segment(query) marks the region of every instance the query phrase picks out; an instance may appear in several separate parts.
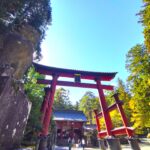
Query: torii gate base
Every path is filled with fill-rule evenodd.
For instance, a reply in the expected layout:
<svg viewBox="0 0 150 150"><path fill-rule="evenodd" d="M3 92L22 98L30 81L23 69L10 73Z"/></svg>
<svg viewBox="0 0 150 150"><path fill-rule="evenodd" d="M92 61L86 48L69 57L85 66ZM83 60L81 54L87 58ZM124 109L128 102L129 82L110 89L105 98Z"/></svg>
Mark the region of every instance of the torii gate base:
<svg viewBox="0 0 150 150"><path fill-rule="evenodd" d="M106 146L104 140L105 139L98 139L99 144L99 148L101 148L101 150L106 150Z"/></svg>
<svg viewBox="0 0 150 150"><path fill-rule="evenodd" d="M121 147L120 142L118 138L108 138L107 141L109 148L109 149L114 150L121 150Z"/></svg>
<svg viewBox="0 0 150 150"><path fill-rule="evenodd" d="M105 113L107 113L117 108L120 113L122 120L124 126L122 127L111 130L111 134L109 137L106 133L108 132L104 131L100 131L100 125L99 118L103 116L104 115L100 112L99 114L97 110L94 110L95 114L96 122L97 123L98 137L100 140L100 147L102 150L106 150L106 144L104 144L104 137L107 142L108 146L110 150L121 150L120 142L118 138L114 138L118 135L127 135L128 137L128 141L130 145L132 150L140 150L137 139L133 137L133 129L127 127L127 119L124 113L122 106L123 105L122 101L120 101L117 93L113 95L114 99L115 99L115 103L107 108Z"/></svg>
<svg viewBox="0 0 150 150"><path fill-rule="evenodd" d="M52 80L40 79L37 81L39 84L43 84L50 85L50 88L46 88L45 91L45 95L43 103L41 108L42 116L41 120L42 128L40 135L41 139L38 150L52 150L47 148L47 136L48 138L50 120L52 112L52 108L53 104L56 85L65 86L69 86L86 88L90 88L97 89L99 94L99 102L101 107L101 111L99 114L96 109L95 112L95 116L97 125L98 135L99 140L100 138L101 148L102 150L106 150L105 149L104 141L101 140L104 138L106 139L109 146L110 150L121 150L120 142L117 138L113 138L119 135L126 135L130 138L133 137L133 129L129 128L127 123L127 119L124 112L122 107L123 103L123 102L119 100L118 95L119 94L114 94L115 103L112 105L108 107L107 104L103 90L113 90L113 86L107 85L102 85L102 81L109 81L113 79L115 77L116 73L109 73L95 72L83 71L66 69L50 67L45 66L37 64L34 64L36 71L44 75L48 75L52 76ZM110 112L117 108L120 114L123 123L123 127L117 128L113 128L113 126L112 121L110 116ZM131 146L133 150L140 150L138 144L135 139L130 140ZM101 131L99 118L100 118L103 117L104 119L105 125L106 127L106 131ZM64 81L58 81L59 76L60 77L74 78L76 82ZM96 84L86 83L81 83L81 79L92 80L96 82Z"/></svg>
<svg viewBox="0 0 150 150"><path fill-rule="evenodd" d="M121 150L120 142L118 138L107 138L109 139L105 139L107 141L108 147L106 144L104 140L104 139L100 139L99 140L99 146L101 150L108 150L108 148L111 150Z"/></svg>
<svg viewBox="0 0 150 150"><path fill-rule="evenodd" d="M38 142L39 142L37 148L36 146L36 150L47 150L47 143L48 137L41 137Z"/></svg>
<svg viewBox="0 0 150 150"><path fill-rule="evenodd" d="M140 150L140 148L138 144L138 140L137 139L132 137L133 138L129 138L128 141L130 145L132 150Z"/></svg>

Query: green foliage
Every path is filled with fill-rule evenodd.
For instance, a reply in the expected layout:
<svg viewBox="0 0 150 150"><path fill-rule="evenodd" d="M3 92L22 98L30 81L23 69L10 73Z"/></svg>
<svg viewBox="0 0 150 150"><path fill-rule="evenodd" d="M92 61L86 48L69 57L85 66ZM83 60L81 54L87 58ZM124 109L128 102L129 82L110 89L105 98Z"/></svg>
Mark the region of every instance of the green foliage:
<svg viewBox="0 0 150 150"><path fill-rule="evenodd" d="M47 24L48 26L51 22L51 13L50 0L1 0L0 3L0 34L7 32L16 30L25 24L29 24L30 25L40 33L41 37L41 39L38 44L36 48L38 56L40 55L40 44L45 35L45 31L47 28Z"/></svg>
<svg viewBox="0 0 150 150"><path fill-rule="evenodd" d="M123 100L123 108L127 117L127 118L130 123L131 111L131 110L129 106L129 102L131 98L131 95L128 88L125 84L121 79L118 79L118 84L117 82L118 86L117 84L116 92L119 93L119 98L122 102Z"/></svg>
<svg viewBox="0 0 150 150"><path fill-rule="evenodd" d="M144 5L144 9L141 10L139 14L141 18L140 17L140 21L144 27L144 32L143 30L145 40L145 44L147 48L147 49L150 53L150 0L143 0Z"/></svg>
<svg viewBox="0 0 150 150"><path fill-rule="evenodd" d="M116 86L115 92L119 93L119 99L124 102L123 107L124 111L128 119L128 121L130 121L131 113L131 108L130 110L129 105L130 95L126 86L121 79L118 79L117 84L117 88ZM118 113L118 109L116 109L111 112L110 113L110 114L112 121L114 127L118 127L122 126L122 120L120 114ZM113 96L114 92L107 92L106 95L107 105L109 106L115 103L115 100Z"/></svg>
<svg viewBox="0 0 150 150"><path fill-rule="evenodd" d="M131 49L128 53L127 55L127 59L126 66L130 74L128 78L128 81L132 95L132 97L129 103L129 105L132 111L132 116L131 120L134 124L134 126L137 130L137 133L141 129L150 127L150 84L150 56L147 52L147 49L142 45L137 45Z"/></svg>
<svg viewBox="0 0 150 150"><path fill-rule="evenodd" d="M36 84L37 78L45 78L34 71L36 70L32 67L33 68L30 68L27 74L26 79L26 84L25 82L24 87L28 97L32 103L32 107L28 121L25 134L25 139L29 141L34 141L37 135L38 131L40 131L41 127L40 120L40 114L41 116L40 109L43 100L44 92L44 86L42 85Z"/></svg>
<svg viewBox="0 0 150 150"><path fill-rule="evenodd" d="M72 105L70 100L69 99L69 91L64 89L65 88L60 88L56 90L54 100L54 106L53 104L54 108L54 109L59 110L70 109L74 109L73 105Z"/></svg>
<svg viewBox="0 0 150 150"><path fill-rule="evenodd" d="M96 97L95 96L92 92L88 91L88 93L87 91L81 99L79 103L79 110L82 110L86 116L87 118L90 122L90 124L94 123L95 121L94 114L93 110L96 109L100 110L99 99Z"/></svg>
<svg viewBox="0 0 150 150"><path fill-rule="evenodd" d="M77 100L76 103L74 107L74 109L78 111L79 109L79 102Z"/></svg>

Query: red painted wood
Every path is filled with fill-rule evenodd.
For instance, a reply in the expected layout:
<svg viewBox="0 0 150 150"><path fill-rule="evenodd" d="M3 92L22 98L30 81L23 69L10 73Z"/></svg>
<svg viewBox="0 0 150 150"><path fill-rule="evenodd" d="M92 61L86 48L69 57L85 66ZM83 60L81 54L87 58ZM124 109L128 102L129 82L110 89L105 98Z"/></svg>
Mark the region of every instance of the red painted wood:
<svg viewBox="0 0 150 150"><path fill-rule="evenodd" d="M95 80L95 78L101 78L101 80L105 81L109 81L113 79L115 77L116 73L116 72L111 73L97 72L84 71L78 70L67 69L61 68L50 67L34 63L33 62L36 71L42 74L47 75L52 75L57 73L60 77L64 77L73 78L75 77L75 74L79 74L82 80L83 79Z"/></svg>
<svg viewBox="0 0 150 150"><path fill-rule="evenodd" d="M121 128L116 128L112 130L111 131L111 132L113 136L126 135L126 130L128 130L128 131L132 136L134 132L135 131L131 128L127 127L119 127ZM106 130L104 131L98 132L98 136L101 138L105 138L103 137L107 136L107 131Z"/></svg>
<svg viewBox="0 0 150 150"><path fill-rule="evenodd" d="M122 121L125 128L127 128L128 124L128 122L124 111L121 104L118 102L120 101L118 95L118 93L116 93L115 95L114 93L115 102L116 100L118 110L121 116ZM130 130L126 130L126 134L129 136L127 137L130 137L134 135L130 132L128 131Z"/></svg>
<svg viewBox="0 0 150 150"><path fill-rule="evenodd" d="M106 131L102 131L98 133L98 137L101 138L108 136L107 135L107 131L105 130Z"/></svg>
<svg viewBox="0 0 150 150"><path fill-rule="evenodd" d="M43 124L44 119L48 105L48 100L46 99L45 98L44 102L43 106L44 105L42 110L40 111L42 112L41 119L41 124Z"/></svg>
<svg viewBox="0 0 150 150"><path fill-rule="evenodd" d="M47 107L48 107L48 102L50 94L50 88L45 88L44 91L45 89L45 94L43 102L40 110L42 114L41 117L41 124L43 124L44 119Z"/></svg>
<svg viewBox="0 0 150 150"><path fill-rule="evenodd" d="M97 89L97 85L96 84L84 83L71 82L67 81L57 81L57 85L62 86L66 86L77 87L86 88L90 88ZM38 79L37 82L39 84L51 84L52 82L52 80L42 79ZM101 85L102 88L106 90L113 90L114 88L114 86L108 85Z"/></svg>
<svg viewBox="0 0 150 150"><path fill-rule="evenodd" d="M118 107L118 105L123 105L123 102L119 100L120 101L118 101L107 108L107 112L111 112L112 111ZM98 119L99 118L103 117L102 112L101 112L97 114Z"/></svg>
<svg viewBox="0 0 150 150"><path fill-rule="evenodd" d="M42 126L42 130L41 134L45 136L47 136L49 131L49 126L52 112L52 108L54 99L54 96L56 88L57 80L58 76L57 75L53 75L53 80L52 81L50 93L48 106L46 110L46 112L44 118L43 125Z"/></svg>
<svg viewBox="0 0 150 150"><path fill-rule="evenodd" d="M100 122L98 116L97 118L98 114L97 116L98 112L97 110L94 110L95 115L96 119L97 130L99 133L101 129L100 128ZM99 136L99 138L100 138L100 137Z"/></svg>
<svg viewBox="0 0 150 150"><path fill-rule="evenodd" d="M102 87L100 82L102 82L98 79L96 81L97 83L97 87L100 99L99 100L102 112L103 118L104 116L105 125L107 132L107 136L111 136L112 123L109 112L107 110L107 105L104 94Z"/></svg>

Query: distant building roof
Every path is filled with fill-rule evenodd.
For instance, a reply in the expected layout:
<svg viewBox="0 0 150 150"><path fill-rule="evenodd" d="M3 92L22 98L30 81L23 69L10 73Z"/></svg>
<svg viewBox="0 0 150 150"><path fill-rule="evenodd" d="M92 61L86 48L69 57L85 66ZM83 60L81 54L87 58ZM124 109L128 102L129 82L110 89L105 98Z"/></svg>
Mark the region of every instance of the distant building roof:
<svg viewBox="0 0 150 150"><path fill-rule="evenodd" d="M88 124L87 124L82 127L86 130L91 130L91 131L96 129L98 127L94 124L90 124L92 125Z"/></svg>
<svg viewBox="0 0 150 150"><path fill-rule="evenodd" d="M70 110L56 110L53 112L54 120L61 121L71 121L86 122L87 120L87 119L83 112L82 111Z"/></svg>

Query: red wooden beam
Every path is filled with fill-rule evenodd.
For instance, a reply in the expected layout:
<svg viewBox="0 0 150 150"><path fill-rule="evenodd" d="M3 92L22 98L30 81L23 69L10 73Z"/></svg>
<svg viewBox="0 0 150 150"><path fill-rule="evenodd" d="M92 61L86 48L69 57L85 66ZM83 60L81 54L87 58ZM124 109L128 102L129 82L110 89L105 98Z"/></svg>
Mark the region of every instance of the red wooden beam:
<svg viewBox="0 0 150 150"><path fill-rule="evenodd" d="M111 130L113 127L109 112L107 112L107 107L108 109L105 97L101 83L102 82L98 79L96 80L97 86L97 87L99 95L99 100L101 108L102 114L104 118L105 125L107 133L107 136L111 136L112 135Z"/></svg>
<svg viewBox="0 0 150 150"><path fill-rule="evenodd" d="M111 131L112 135L115 136L122 135L126 135L127 134L126 131L127 129L128 131L132 136L134 132L134 130L132 128L128 127L119 127L121 128L116 128L112 130ZM98 137L101 138L103 138L107 136L107 131L105 130L106 131L102 131L98 133Z"/></svg>
<svg viewBox="0 0 150 150"><path fill-rule="evenodd" d="M96 84L84 83L73 82L65 81L57 81L57 85L62 86L68 86L75 87L86 88L90 88L97 89L97 85ZM50 84L51 86L52 80L42 79L38 79L37 82L39 84ZM115 88L113 86L109 85L101 85L102 88L106 90L112 90Z"/></svg>
<svg viewBox="0 0 150 150"><path fill-rule="evenodd" d="M123 105L123 101L119 101L121 100L118 101L110 106L108 107L106 111L109 112L110 112L117 108L119 104L120 105ZM101 112L97 114L98 119L99 118L103 117L102 114L102 112Z"/></svg>
<svg viewBox="0 0 150 150"><path fill-rule="evenodd" d="M113 79L115 77L116 73L117 72L106 73L108 72L97 72L85 71L77 70L69 69L59 68L53 67L42 65L35 63L33 63L34 66L36 71L40 73L40 74L47 75L51 75L56 74L60 77L63 77L74 78L76 74L79 74L82 80L83 79L95 80L95 78L99 78L104 81L109 81Z"/></svg>
<svg viewBox="0 0 150 150"><path fill-rule="evenodd" d="M127 127L128 125L128 120L127 119L124 111L122 105L119 105L119 100L120 102L118 95L118 93L116 93L113 95L117 104L117 107L119 112L121 116L122 121L124 126ZM126 132L128 136L129 137L133 136L132 133L130 133L127 129Z"/></svg>
<svg viewBox="0 0 150 150"><path fill-rule="evenodd" d="M44 91L45 89L45 94L43 102L41 106L41 109L40 110L42 114L41 115L41 124L43 124L44 119L48 105L48 102L50 94L50 88L45 88Z"/></svg>
<svg viewBox="0 0 150 150"><path fill-rule="evenodd" d="M98 132L98 136L99 138L103 138L107 136L107 131L106 130L104 131Z"/></svg>
<svg viewBox="0 0 150 150"><path fill-rule="evenodd" d="M98 132L100 132L101 128L100 130L100 122L97 116L98 110L94 110L94 111L96 118L96 123Z"/></svg>

